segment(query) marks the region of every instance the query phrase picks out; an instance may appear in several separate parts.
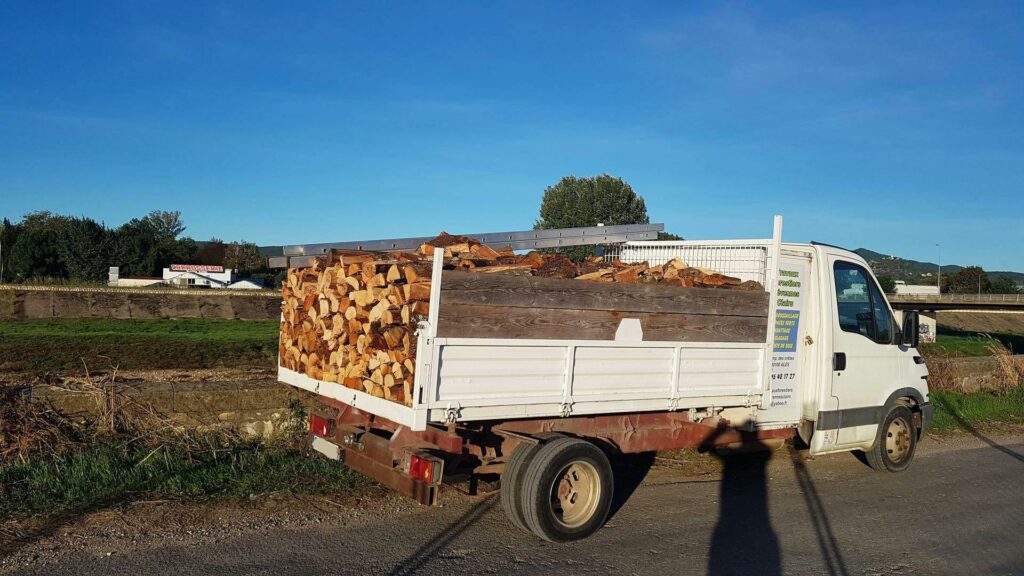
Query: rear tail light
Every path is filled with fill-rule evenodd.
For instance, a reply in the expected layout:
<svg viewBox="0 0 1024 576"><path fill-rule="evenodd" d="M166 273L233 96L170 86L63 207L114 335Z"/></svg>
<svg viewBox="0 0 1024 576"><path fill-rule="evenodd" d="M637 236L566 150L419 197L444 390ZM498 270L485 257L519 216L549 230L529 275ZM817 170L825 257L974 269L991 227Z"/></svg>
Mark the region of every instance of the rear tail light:
<svg viewBox="0 0 1024 576"><path fill-rule="evenodd" d="M331 436L332 428L332 420L314 414L310 416L310 432L315 435L325 438L329 438Z"/></svg>
<svg viewBox="0 0 1024 576"><path fill-rule="evenodd" d="M442 462L438 459L413 454L409 456L406 472L412 477L420 480L428 484L435 484L440 482L442 471Z"/></svg>

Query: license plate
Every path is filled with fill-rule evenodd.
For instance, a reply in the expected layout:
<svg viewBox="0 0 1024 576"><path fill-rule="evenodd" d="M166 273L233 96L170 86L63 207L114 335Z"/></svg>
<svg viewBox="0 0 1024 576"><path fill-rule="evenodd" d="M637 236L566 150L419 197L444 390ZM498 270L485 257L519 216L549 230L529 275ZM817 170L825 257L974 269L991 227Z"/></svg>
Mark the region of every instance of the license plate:
<svg viewBox="0 0 1024 576"><path fill-rule="evenodd" d="M312 443L312 448L318 452L331 459L340 461L342 452L339 446L329 441L318 436L313 436Z"/></svg>

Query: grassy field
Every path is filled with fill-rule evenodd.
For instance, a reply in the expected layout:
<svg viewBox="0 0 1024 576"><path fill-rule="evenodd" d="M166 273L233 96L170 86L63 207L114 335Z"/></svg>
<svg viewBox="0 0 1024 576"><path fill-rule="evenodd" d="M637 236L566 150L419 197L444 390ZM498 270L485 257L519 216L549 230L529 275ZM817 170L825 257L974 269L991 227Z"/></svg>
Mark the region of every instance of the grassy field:
<svg viewBox="0 0 1024 576"><path fill-rule="evenodd" d="M132 320L76 319L75 320L7 321L0 322L0 355L5 369L39 371L81 370L83 357L91 368L100 369L117 366L123 369L191 368L223 366L250 366L273 367L276 358L278 322L272 321L205 320L199 319L164 320Z"/></svg>
<svg viewBox="0 0 1024 576"><path fill-rule="evenodd" d="M989 392L964 393L949 391L935 391L930 394L930 399L936 407L933 431L945 431L961 429L968 430L990 426L1024 426L1024 385L1004 394L996 394Z"/></svg>
<svg viewBox="0 0 1024 576"><path fill-rule="evenodd" d="M219 450L187 453L180 448L156 451L123 439L98 442L86 449L19 462L0 463L0 519L38 514L79 514L130 500L147 499L207 500L218 499L243 499L255 494L274 492L337 494L350 492L369 483L364 477L333 461L304 454L291 447L266 445L258 441L243 442L223 447Z"/></svg>
<svg viewBox="0 0 1024 576"><path fill-rule="evenodd" d="M1024 353L1024 334L1010 333L976 334L956 332L952 333L940 331L936 343L922 344L921 349L925 354L939 355L945 357L975 357L992 355L991 346L993 339L1015 353Z"/></svg>

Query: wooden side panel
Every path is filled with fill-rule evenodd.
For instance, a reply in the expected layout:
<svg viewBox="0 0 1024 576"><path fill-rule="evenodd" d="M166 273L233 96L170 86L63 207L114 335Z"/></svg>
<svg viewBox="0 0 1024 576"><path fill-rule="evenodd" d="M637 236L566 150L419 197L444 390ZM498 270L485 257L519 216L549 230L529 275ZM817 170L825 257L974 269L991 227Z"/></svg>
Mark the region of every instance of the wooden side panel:
<svg viewBox="0 0 1024 576"><path fill-rule="evenodd" d="M438 337L482 338L613 340L621 320L625 318L636 318L640 320L644 341L733 342L755 343L764 341L767 328L767 317L726 316L691 314L666 314L565 309L467 304L441 304L438 328Z"/></svg>
<svg viewBox="0 0 1024 576"><path fill-rule="evenodd" d="M505 274L483 274L461 271L445 271L442 276L441 307L457 304L576 310L600 310L616 312L631 312L768 317L768 293L764 291L733 290L716 288L687 288L676 286L636 283L611 283Z"/></svg>
<svg viewBox="0 0 1024 576"><path fill-rule="evenodd" d="M445 271L442 276L438 331L440 337L534 339L614 340L621 321L627 318L640 319L644 340L655 341L759 343L764 341L767 328L768 292L684 287L649 284L608 283L506 274L482 274L460 271Z"/></svg>

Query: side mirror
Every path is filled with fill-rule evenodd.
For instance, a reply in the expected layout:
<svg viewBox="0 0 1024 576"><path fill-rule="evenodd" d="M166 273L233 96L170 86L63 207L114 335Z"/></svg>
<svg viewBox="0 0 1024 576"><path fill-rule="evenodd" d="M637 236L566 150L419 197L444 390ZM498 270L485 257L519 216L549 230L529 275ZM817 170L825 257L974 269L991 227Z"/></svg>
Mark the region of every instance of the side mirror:
<svg viewBox="0 0 1024 576"><path fill-rule="evenodd" d="M920 336L919 327L920 329L920 320L918 311L906 311L904 314L901 341L901 345L911 348L916 348L919 346Z"/></svg>

